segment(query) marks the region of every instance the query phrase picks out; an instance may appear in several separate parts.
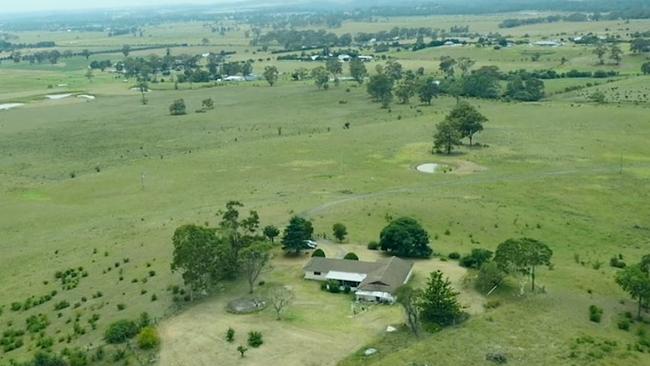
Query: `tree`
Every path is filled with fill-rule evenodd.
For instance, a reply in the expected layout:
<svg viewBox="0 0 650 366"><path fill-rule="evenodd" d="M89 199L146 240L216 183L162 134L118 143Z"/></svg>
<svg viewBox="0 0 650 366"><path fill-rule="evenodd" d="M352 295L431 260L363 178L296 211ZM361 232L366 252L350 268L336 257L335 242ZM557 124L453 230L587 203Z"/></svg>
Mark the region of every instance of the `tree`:
<svg viewBox="0 0 650 366"><path fill-rule="evenodd" d="M334 237L340 242L342 242L346 237L348 233L345 225L341 223L335 223L332 228Z"/></svg>
<svg viewBox="0 0 650 366"><path fill-rule="evenodd" d="M318 257L325 258L326 256L324 251L320 248L318 248L312 253L311 257Z"/></svg>
<svg viewBox="0 0 650 366"><path fill-rule="evenodd" d="M504 278L504 272L498 267L497 262L491 261L483 264L480 268L476 282L476 285L478 289L485 292L489 292L494 288L502 283Z"/></svg>
<svg viewBox="0 0 650 366"><path fill-rule="evenodd" d="M460 261L459 264L464 267L478 269L485 263L489 261L493 257L493 252L489 250L477 248L472 249L470 254L463 256Z"/></svg>
<svg viewBox="0 0 650 366"><path fill-rule="evenodd" d="M136 336L139 332L139 328L135 322L128 320L119 320L110 324L106 330L104 335L104 339L107 343L112 344L116 344L123 343Z"/></svg>
<svg viewBox="0 0 650 366"><path fill-rule="evenodd" d="M283 248L288 251L293 251L297 255L301 250L309 248L307 245L306 241L312 239L313 229L311 221L305 219L297 216L293 216L284 231L284 234L282 240Z"/></svg>
<svg viewBox="0 0 650 366"><path fill-rule="evenodd" d="M381 102L383 107L385 108L389 105L393 98L392 89L393 91L393 79L382 73L371 76L369 81L367 84L367 91L371 96L375 102Z"/></svg>
<svg viewBox="0 0 650 366"><path fill-rule="evenodd" d="M404 78L398 82L395 86L394 92L396 97L397 97L401 104L408 104L410 99L415 93L415 86L413 81Z"/></svg>
<svg viewBox="0 0 650 366"><path fill-rule="evenodd" d="M207 98L202 101L202 108L205 110L210 110L214 109L214 102L212 98Z"/></svg>
<svg viewBox="0 0 650 366"><path fill-rule="evenodd" d="M524 73L522 73L511 78L508 82L505 95L515 100L526 101L538 101L544 97L544 85L543 81L532 77Z"/></svg>
<svg viewBox="0 0 650 366"><path fill-rule="evenodd" d="M398 62L394 60L389 60L384 68L384 73L390 78L394 81L399 80L402 78L402 73L403 69L402 65Z"/></svg>
<svg viewBox="0 0 650 366"><path fill-rule="evenodd" d="M89 82L92 82L92 80L94 77L94 75L92 69L89 68L86 72L85 75Z"/></svg>
<svg viewBox="0 0 650 366"><path fill-rule="evenodd" d="M177 99L171 104L169 108L170 114L175 116L178 115L185 115L186 113L186 107L185 103L183 99Z"/></svg>
<svg viewBox="0 0 650 366"><path fill-rule="evenodd" d="M172 239L174 248L171 268L173 272L180 271L185 284L190 287L190 297L193 301L194 291L204 291L208 289L211 283L216 266L217 248L217 240L214 230L196 225L185 225L176 229Z"/></svg>
<svg viewBox="0 0 650 366"><path fill-rule="evenodd" d="M81 55L87 60L88 60L90 55L90 51L88 49L84 49L81 51Z"/></svg>
<svg viewBox="0 0 650 366"><path fill-rule="evenodd" d="M146 80L144 79L140 79L137 84L137 89L140 91L141 95L141 103L144 105L148 104L147 103L146 94L145 94L148 90L148 84ZM171 113L171 108L170 111Z"/></svg>
<svg viewBox="0 0 650 366"><path fill-rule="evenodd" d="M382 250L399 257L406 257L427 258L432 254L432 250L429 246L429 235L416 220L406 217L395 219L381 231L379 245Z"/></svg>
<svg viewBox="0 0 650 366"><path fill-rule="evenodd" d="M349 66L350 74L355 81L360 85L363 84L364 80L368 73L364 62L356 58L350 61Z"/></svg>
<svg viewBox="0 0 650 366"><path fill-rule="evenodd" d="M315 85L320 89L325 88L323 89L328 89L329 85L328 86L329 78L329 74L325 67L321 66L314 68L311 72L311 76L314 80L315 81Z"/></svg>
<svg viewBox="0 0 650 366"><path fill-rule="evenodd" d="M494 99L499 97L501 93L500 84L499 85L500 72L496 66L484 66L472 72L471 75L465 77L461 80L462 86L462 95L480 98Z"/></svg>
<svg viewBox="0 0 650 366"><path fill-rule="evenodd" d="M620 65L620 64L622 60L623 53L622 49L615 44L612 44L609 51L610 53L609 58L614 61L616 65Z"/></svg>
<svg viewBox="0 0 650 366"><path fill-rule="evenodd" d="M641 70L644 75L650 75L650 62L647 62L643 64L642 63Z"/></svg>
<svg viewBox="0 0 650 366"><path fill-rule="evenodd" d="M456 60L451 57L447 56L442 56L440 60L439 69L445 74L447 78L453 78L455 72L454 68L456 64Z"/></svg>
<svg viewBox="0 0 650 366"><path fill-rule="evenodd" d="M285 312L287 307L290 305L294 298L294 293L290 289L285 286L279 286L271 289L269 296L269 300L273 308L276 313L276 320L281 320L281 315Z"/></svg>
<svg viewBox="0 0 650 366"><path fill-rule="evenodd" d="M241 265L247 279L249 286L249 293L253 293L255 284L258 278L271 259L271 246L265 243L258 243L242 249L241 254Z"/></svg>
<svg viewBox="0 0 650 366"><path fill-rule="evenodd" d="M271 87L277 82L279 73L277 68L274 66L266 66L264 70L264 71L263 75L266 81L268 82Z"/></svg>
<svg viewBox="0 0 650 366"><path fill-rule="evenodd" d="M358 261L359 259L359 258L355 253L351 252L348 252L343 258L343 259L348 260L353 260Z"/></svg>
<svg viewBox="0 0 650 366"><path fill-rule="evenodd" d="M599 61L599 64L602 65L604 64L604 57L608 50L607 49L606 45L599 43L593 51L593 52L597 57Z"/></svg>
<svg viewBox="0 0 650 366"><path fill-rule="evenodd" d="M470 146L472 146L474 134L483 130L483 124L489 120L484 116L475 108L468 103L462 102L455 106L445 120L454 125L456 129L460 134L461 138L469 137ZM446 143L444 146L449 147ZM449 141L448 137L446 141Z"/></svg>
<svg viewBox="0 0 650 366"><path fill-rule="evenodd" d="M252 74L253 70L253 66L251 62L249 61L247 61L242 67L242 71L241 71L243 76L248 76Z"/></svg>
<svg viewBox="0 0 650 366"><path fill-rule="evenodd" d="M444 277L441 271L436 271L431 273L426 286L419 300L418 305L422 319L426 321L430 322L439 326L446 326L455 324L461 314L460 306L457 299L459 293L452 289L449 279Z"/></svg>
<svg viewBox="0 0 650 366"><path fill-rule="evenodd" d="M335 77L343 72L343 64L336 58L331 57L333 58L329 58L326 62L326 68L328 72L335 76Z"/></svg>
<svg viewBox="0 0 650 366"><path fill-rule="evenodd" d="M461 146L461 134L458 130L456 124L446 119L445 119L436 126L436 131L434 135L434 151L445 151L449 155L455 146Z"/></svg>
<svg viewBox="0 0 650 366"><path fill-rule="evenodd" d="M456 65L457 65L460 70L463 77L466 76L471 68L475 63L475 61L467 57L460 57L457 61Z"/></svg>
<svg viewBox="0 0 650 366"><path fill-rule="evenodd" d="M431 77L427 78L422 78L418 81L417 86L417 93L421 102L426 104L431 105L432 99L437 98L440 92L439 86L435 79Z"/></svg>
<svg viewBox="0 0 650 366"><path fill-rule="evenodd" d="M268 238L271 242L272 243L274 243L274 239L280 234L280 231L276 226L272 225L268 225L263 228L263 232L264 236Z"/></svg>
<svg viewBox="0 0 650 366"><path fill-rule="evenodd" d="M407 324L416 337L419 335L420 319L420 311L418 305L419 300L422 294L422 292L407 285L404 285L396 290L396 302L402 306L406 317Z"/></svg>
<svg viewBox="0 0 650 366"><path fill-rule="evenodd" d="M616 282L624 291L628 292L633 299L637 300L638 304L637 317L641 318L641 309L644 303L650 302L650 277L647 271L644 269L642 264L630 265L616 274Z"/></svg>
<svg viewBox="0 0 650 366"><path fill-rule="evenodd" d="M543 265L549 266L553 252L545 243L531 238L521 238L519 239L509 239L501 243L497 248L495 255L494 260L503 271L507 273L519 273L525 276L529 276L531 280L531 290L535 291L535 283L536 267Z"/></svg>
<svg viewBox="0 0 650 366"><path fill-rule="evenodd" d="M131 47L128 45L124 45L121 50L122 54L123 52L124 57L128 57L131 51Z"/></svg>
<svg viewBox="0 0 650 366"><path fill-rule="evenodd" d="M245 354L248 350L248 348L242 345L240 345L237 347L237 351L240 353L240 357L243 358L245 357Z"/></svg>

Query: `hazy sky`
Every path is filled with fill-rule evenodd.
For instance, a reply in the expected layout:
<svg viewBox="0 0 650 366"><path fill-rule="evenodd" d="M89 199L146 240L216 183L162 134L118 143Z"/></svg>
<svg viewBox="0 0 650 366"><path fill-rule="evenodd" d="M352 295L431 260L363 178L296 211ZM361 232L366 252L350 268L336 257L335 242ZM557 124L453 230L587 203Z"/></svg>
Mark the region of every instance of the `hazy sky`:
<svg viewBox="0 0 650 366"><path fill-rule="evenodd" d="M231 0L0 0L0 11L17 12L44 11L59 10L82 9L143 6L177 4L213 4L227 2L235 2Z"/></svg>

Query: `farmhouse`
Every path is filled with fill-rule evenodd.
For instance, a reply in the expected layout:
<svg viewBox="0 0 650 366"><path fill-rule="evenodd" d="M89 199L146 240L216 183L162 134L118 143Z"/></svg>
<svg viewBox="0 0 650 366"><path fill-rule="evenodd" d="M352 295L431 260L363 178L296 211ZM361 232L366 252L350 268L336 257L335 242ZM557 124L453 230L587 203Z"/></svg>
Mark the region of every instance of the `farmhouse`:
<svg viewBox="0 0 650 366"><path fill-rule="evenodd" d="M373 262L315 257L303 268L306 279L321 281L337 281L341 287L348 287L355 293L357 300L392 303L396 300L395 293L398 288L408 282L412 274L413 268L413 263L396 257Z"/></svg>

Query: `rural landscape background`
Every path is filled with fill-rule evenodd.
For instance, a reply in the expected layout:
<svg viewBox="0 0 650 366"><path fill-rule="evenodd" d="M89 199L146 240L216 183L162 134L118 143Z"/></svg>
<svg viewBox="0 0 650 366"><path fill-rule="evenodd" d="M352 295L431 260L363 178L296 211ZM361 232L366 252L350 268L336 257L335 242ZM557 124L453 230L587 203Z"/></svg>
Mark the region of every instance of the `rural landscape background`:
<svg viewBox="0 0 650 366"><path fill-rule="evenodd" d="M233 2L129 8L125 5L55 11L27 3L0 16L0 365L496 365L650 365L650 232L650 4L646 1L448 1L435 2ZM388 257L381 231L403 216L415 219L427 233L432 254L417 256L410 289L431 289L431 273L441 272L461 309L449 324L422 321L417 328L409 326L405 304L357 304L351 293L332 293L304 278L303 268L315 251L290 246L291 221L312 222L312 238L329 259L353 253L364 262ZM514 256L502 260L503 243L531 238L553 251L549 261L515 267ZM288 292L288 306L276 312L272 305L248 315L228 312L231 300L254 297L270 303L280 288ZM207 235L214 259L182 257L181 246L196 235ZM245 254L265 247L260 272L249 285ZM453 113L477 113L485 118L469 132L458 127ZM188 263L209 263L207 271L192 279ZM240 239L243 258L228 251ZM345 236L336 239L334 224L345 226ZM258 332L264 343L250 342ZM531 266L535 275L535 289L531 288ZM417 168L434 163L432 172ZM488 250L479 264L471 261Z"/></svg>

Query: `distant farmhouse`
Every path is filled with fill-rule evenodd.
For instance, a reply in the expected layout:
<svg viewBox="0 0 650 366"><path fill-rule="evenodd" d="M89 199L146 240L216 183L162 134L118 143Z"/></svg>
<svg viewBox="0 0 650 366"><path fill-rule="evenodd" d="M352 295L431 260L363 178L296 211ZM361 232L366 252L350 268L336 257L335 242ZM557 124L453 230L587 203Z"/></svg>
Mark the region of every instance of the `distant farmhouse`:
<svg viewBox="0 0 650 366"><path fill-rule="evenodd" d="M348 287L355 293L357 300L390 303L394 303L396 299L395 294L397 289L408 282L412 275L413 263L396 257L392 257L388 259L375 262L367 262L361 261L315 257L303 268L306 279L321 281L333 280L338 282L341 287Z"/></svg>

